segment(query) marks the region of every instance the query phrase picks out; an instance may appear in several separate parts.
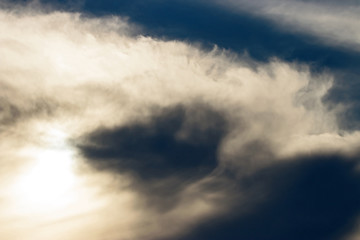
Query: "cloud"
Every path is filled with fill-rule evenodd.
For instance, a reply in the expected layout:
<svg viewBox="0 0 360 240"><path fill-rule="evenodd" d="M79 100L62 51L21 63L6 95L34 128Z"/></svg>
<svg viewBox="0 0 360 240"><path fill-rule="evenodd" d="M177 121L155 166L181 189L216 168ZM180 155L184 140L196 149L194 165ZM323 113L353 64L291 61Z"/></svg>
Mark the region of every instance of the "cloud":
<svg viewBox="0 0 360 240"><path fill-rule="evenodd" d="M133 1L99 1L95 0L79 1L51 1L43 0L41 5L37 2L31 2L32 9L44 9L44 3L48 13L57 9L82 12L87 15L100 17L118 15L127 17L129 22L137 24L137 33L162 39L185 41L194 43L210 50L214 44L223 48L230 49L241 54L245 52L258 61L268 62L274 57L287 61L298 61L309 65L313 71L322 71L330 68L334 76L334 83L326 98L327 103L343 104L347 109L345 113L337 116L341 121L341 127L350 130L359 129L358 119L359 103L357 77L359 70L360 55L348 44L336 44L332 37L323 37L327 42L316 40L315 35L305 29L299 29L300 23L289 24L294 20L298 9L305 13L312 13L314 5L323 9L315 13L317 18L322 11L339 19L332 27L340 24L340 20L347 20L351 18L339 16L337 9L352 8L357 3L353 1L342 1L340 5L334 1L256 1L250 3L242 1L232 1L238 7L221 7L208 1L143 1L139 0ZM287 20L277 21L278 17L289 11L284 8L293 9L294 14L285 16ZM266 14L268 10L279 8L280 13L276 15ZM328 28L315 27L318 32ZM316 24L304 24L308 28ZM330 29L332 35L337 33Z"/></svg>
<svg viewBox="0 0 360 240"><path fill-rule="evenodd" d="M334 1L303 1L293 0L255 1L214 1L219 4L243 12L248 12L255 15L272 21L284 30L292 32L298 32L314 36L325 43L346 48L353 50L359 51L360 47L360 33L358 27L360 23L360 9L356 1L351 1L341 2L341 4Z"/></svg>
<svg viewBox="0 0 360 240"><path fill-rule="evenodd" d="M248 215L238 209L254 201L261 201L254 208L252 218L256 220L265 215L267 221L273 214L271 208L279 208L280 222L284 221L287 210L292 209L296 215L298 210L293 209L296 201L285 193L292 187L278 188L284 180L287 170L297 173L290 185L298 188L297 195L314 193L305 178L307 172L324 172L324 180L319 183L321 188L333 178L339 180L340 187L357 186L357 178L351 174L358 148L359 132L342 130L337 123L336 114L342 111L341 106L328 107L322 100L332 86L333 76L327 72L312 74L308 66L274 59L267 63L260 63L247 57L220 49L205 50L185 42L161 40L140 35L138 27L128 23L125 19L115 17L89 18L77 13L57 12L46 13L30 10L9 10L0 10L0 55L5 59L0 66L0 97L4 99L0 122L3 131L0 137L11 146L0 145L6 158L0 164L14 169L13 174L1 180L1 185L8 187L37 156L40 152L67 153L79 166L75 175L80 179L69 207L55 211L31 207L31 202L18 203L9 189L1 196L5 203L1 209L11 209L0 217L0 222L8 222L2 233L4 238L32 236L37 239L48 239L54 233L62 239L91 239L108 238L131 239L158 239L184 236L203 222L236 211L236 218L246 219ZM276 196L266 203L249 193L263 184ZM303 163L299 155L317 156L321 154L340 157L321 161L323 168L317 166L318 158ZM358 210L354 203L339 219L350 225ZM334 206L348 203L346 199L336 200L334 193L325 189L324 195L334 200ZM321 218L329 208L319 211L305 207L305 212ZM269 169L285 166L279 173L281 180L270 181L276 174ZM12 159L21 159L21 168L10 167ZM247 178L260 178L246 188ZM276 226L275 237L281 231L281 224ZM291 206L282 208L281 198ZM270 171L270 177L261 177L263 172ZM317 174L311 174L310 179L318 180ZM295 222L289 228L284 230L292 232ZM356 200L357 192L349 191ZM19 226L25 231L12 231ZM305 229L310 227L300 219ZM344 171L336 173L337 166ZM338 217L331 215L331 221Z"/></svg>

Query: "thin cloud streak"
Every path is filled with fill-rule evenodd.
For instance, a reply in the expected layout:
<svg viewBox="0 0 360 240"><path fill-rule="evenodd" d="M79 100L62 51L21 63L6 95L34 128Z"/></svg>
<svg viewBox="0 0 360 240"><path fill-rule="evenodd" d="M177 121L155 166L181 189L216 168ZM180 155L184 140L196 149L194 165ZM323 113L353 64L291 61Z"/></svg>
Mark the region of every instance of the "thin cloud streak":
<svg viewBox="0 0 360 240"><path fill-rule="evenodd" d="M256 16L267 19L274 22L280 28L285 31L307 34L315 37L327 44L333 45L346 48L352 50L360 51L360 31L358 26L360 25L360 7L358 3L346 3L337 4L333 2L317 1L283 0L279 0L265 1L261 0L255 1L235 1L229 0L227 1L214 1L218 4L230 8L234 11L247 12Z"/></svg>

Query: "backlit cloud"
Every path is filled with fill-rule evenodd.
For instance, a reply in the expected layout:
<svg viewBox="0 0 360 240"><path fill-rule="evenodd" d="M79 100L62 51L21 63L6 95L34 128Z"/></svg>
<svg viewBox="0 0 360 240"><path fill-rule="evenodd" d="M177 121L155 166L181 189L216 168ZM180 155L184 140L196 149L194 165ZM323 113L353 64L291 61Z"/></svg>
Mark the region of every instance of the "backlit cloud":
<svg viewBox="0 0 360 240"><path fill-rule="evenodd" d="M84 239L178 239L196 236L210 238L200 230L210 221L229 215L242 225L249 219L255 222L265 214L264 220L269 221L272 207L279 210L280 221L285 221L288 208L281 208L281 199L291 207L297 204L287 192L291 186L307 185L295 194L319 197L308 185L306 171L310 172L309 178L318 181L316 172L323 167L327 172L318 184L321 189L332 176L339 182L339 188L344 188L345 196L358 200L358 174L354 172L360 136L357 131L345 131L338 124L337 115L343 112L341 104L329 107L323 100L334 82L331 71L313 73L306 64L284 62L275 58L265 63L219 48L205 50L197 45L180 41L167 41L141 35L141 28L120 17L87 17L79 13L47 12L12 8L0 11L0 127L1 169L5 169L0 181L4 190L0 195L0 220L3 224L0 233L0 238L9 239ZM349 202L347 197L336 199L338 192L325 189L319 193L334 198L329 207L350 204L343 215L329 214L329 223L319 227L335 226L337 218L343 222L333 234L345 234L351 231L359 210L356 203ZM322 203L314 202L314 209L304 206L303 210L318 221L329 208L320 209ZM335 33L335 41L357 44L357 40ZM290 236L295 221L290 221L284 236ZM286 171L294 172L287 186L280 184L287 180ZM334 29L325 27L319 34L325 36ZM242 226L238 233L242 238L248 234ZM296 14L296 24L307 26ZM276 225L274 236L279 236L280 225ZM265 226L254 224L255 232ZM320 229L317 236L328 236ZM281 5L270 12L282 11ZM299 214L299 210L293 210L293 215ZM259 9L261 14L269 10ZM304 224L306 218L298 220Z"/></svg>

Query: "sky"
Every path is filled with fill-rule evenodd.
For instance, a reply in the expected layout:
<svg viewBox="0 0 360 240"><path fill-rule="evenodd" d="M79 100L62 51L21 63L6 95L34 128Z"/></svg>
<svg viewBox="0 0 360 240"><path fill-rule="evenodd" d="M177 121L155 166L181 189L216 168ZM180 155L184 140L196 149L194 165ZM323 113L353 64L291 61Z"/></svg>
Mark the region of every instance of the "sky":
<svg viewBox="0 0 360 240"><path fill-rule="evenodd" d="M204 240L360 240L360 23L360 2L356 0L337 1L333 0L131 0L0 0L0 239L15 240Z"/></svg>

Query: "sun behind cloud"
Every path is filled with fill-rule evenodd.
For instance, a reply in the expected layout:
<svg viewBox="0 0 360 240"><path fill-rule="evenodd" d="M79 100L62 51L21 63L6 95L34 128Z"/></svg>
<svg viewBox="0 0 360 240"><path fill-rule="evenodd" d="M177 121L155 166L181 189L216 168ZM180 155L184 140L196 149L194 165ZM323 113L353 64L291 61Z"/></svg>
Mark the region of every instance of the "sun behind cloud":
<svg viewBox="0 0 360 240"><path fill-rule="evenodd" d="M13 188L18 201L33 209L40 209L43 211L52 210L55 208L64 207L76 198L76 194L75 187L78 183L78 179L74 172L74 151L65 143L66 139L66 134L60 130L54 129L50 129L48 135L46 138L51 140L49 148L34 148L27 150L30 158L33 158L33 162L26 168L16 181L16 182Z"/></svg>

